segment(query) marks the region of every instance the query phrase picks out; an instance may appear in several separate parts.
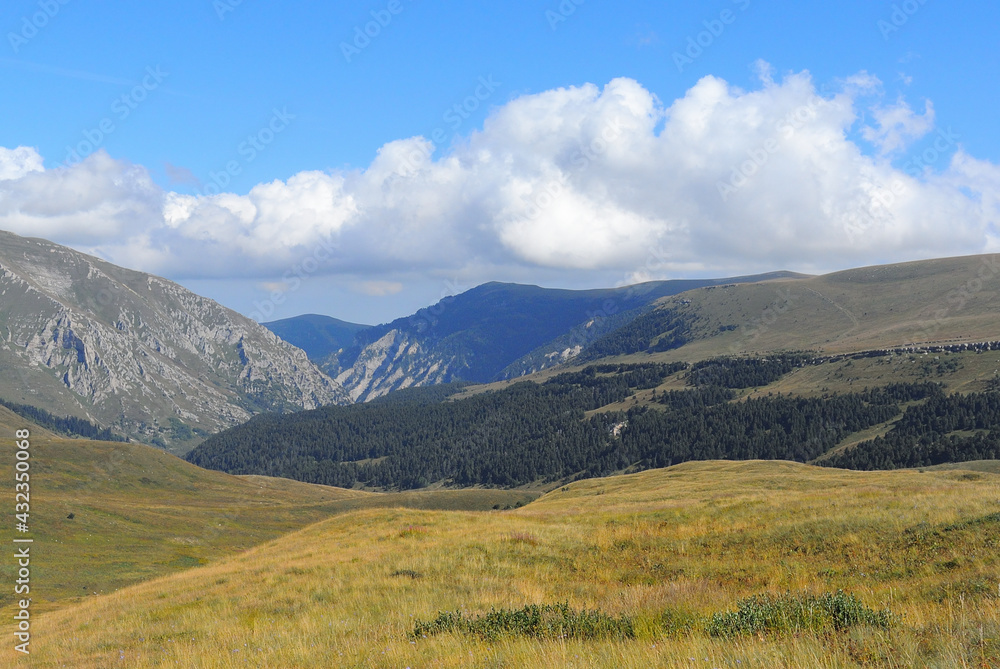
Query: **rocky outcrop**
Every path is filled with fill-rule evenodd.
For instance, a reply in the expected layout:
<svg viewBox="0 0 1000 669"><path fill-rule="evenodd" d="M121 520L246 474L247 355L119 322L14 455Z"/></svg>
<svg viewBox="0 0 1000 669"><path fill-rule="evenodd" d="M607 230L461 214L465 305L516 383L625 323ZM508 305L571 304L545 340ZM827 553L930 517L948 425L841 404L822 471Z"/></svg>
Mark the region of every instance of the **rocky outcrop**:
<svg viewBox="0 0 1000 669"><path fill-rule="evenodd" d="M284 342L261 325L165 279L117 267L98 259L49 242L0 233L0 397L34 405L58 414L74 414L147 440L178 420L194 429L212 432L238 424L261 410L288 411L350 401L343 389L309 360L304 352Z"/></svg>
<svg viewBox="0 0 1000 669"><path fill-rule="evenodd" d="M363 349L351 367L341 372L335 380L348 390L353 401L367 401L384 395L394 390L445 383L451 380L450 369L455 362L425 349L426 345L417 340L410 334L394 329Z"/></svg>

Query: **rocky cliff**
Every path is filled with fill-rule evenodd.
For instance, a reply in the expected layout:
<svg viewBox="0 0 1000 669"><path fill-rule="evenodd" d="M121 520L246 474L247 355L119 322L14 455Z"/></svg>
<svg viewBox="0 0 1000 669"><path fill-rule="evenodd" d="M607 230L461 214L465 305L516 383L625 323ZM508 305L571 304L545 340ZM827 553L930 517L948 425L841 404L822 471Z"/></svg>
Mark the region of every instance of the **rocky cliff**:
<svg viewBox="0 0 1000 669"><path fill-rule="evenodd" d="M261 410L288 411L351 401L341 387L313 364L301 350L285 342L255 322L164 279L114 266L98 259L46 241L0 232L0 397L41 407L55 413L77 415L120 430L125 434L182 450L193 432L212 432L238 424Z"/></svg>

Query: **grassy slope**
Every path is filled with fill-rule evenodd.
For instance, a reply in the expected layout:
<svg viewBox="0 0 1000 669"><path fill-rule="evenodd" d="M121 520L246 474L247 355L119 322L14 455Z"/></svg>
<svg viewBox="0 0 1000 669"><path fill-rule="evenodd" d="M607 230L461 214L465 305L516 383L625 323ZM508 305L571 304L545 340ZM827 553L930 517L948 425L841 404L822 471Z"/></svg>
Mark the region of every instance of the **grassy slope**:
<svg viewBox="0 0 1000 669"><path fill-rule="evenodd" d="M914 343L944 343L998 339L997 308L1000 302L1000 266L994 256L970 256L855 269L802 280L761 283L692 291L664 302L691 299L688 308L703 319L698 325L703 339L676 351L672 356L692 360L730 352L756 352L780 349L812 349L832 353L898 346ZM736 326L735 330L718 334L718 326Z"/></svg>
<svg viewBox="0 0 1000 669"><path fill-rule="evenodd" d="M1000 663L1000 600L997 592L1000 475L965 471L845 472L782 462L700 462L623 477L582 481L552 492L517 512L483 513L401 510L366 510L336 517L228 559L45 614L35 622L36 666L334 667L797 667L911 666L984 667ZM856 594L873 607L887 606L905 619L890 632L860 630L823 637L756 638L727 641L695 635L660 637L651 622L667 607L701 614L731 608L738 598L765 591L829 591L840 587ZM517 639L488 643L446 634L412 643L406 638L415 618L431 618L440 610L486 611L491 607L562 601L637 618L640 638L625 642L534 641Z"/></svg>
<svg viewBox="0 0 1000 669"><path fill-rule="evenodd" d="M674 307L696 318L692 341L679 349L655 354L638 354L606 359L601 362L697 361L717 356L790 350L813 350L827 355L908 345L993 341L1000 339L1000 256L969 256L848 270L823 276L698 289L661 300L661 304ZM832 392L848 392L899 381L942 380L952 392L984 391L986 381L1000 372L1000 352L982 353L943 354L937 362L933 356L899 356L833 363L798 370L759 392L780 392L808 396ZM547 370L521 379L542 382L556 373L581 369L582 365ZM953 358L960 362L960 369L939 374L935 363ZM462 396L504 387L508 382L468 387ZM678 374L657 390L662 391L685 387ZM639 393L639 404L646 404L651 391ZM632 406L631 400L608 408L616 410Z"/></svg>
<svg viewBox="0 0 1000 669"><path fill-rule="evenodd" d="M40 428L32 428L31 508L30 525L39 552L32 571L38 585L34 599L34 610L44 610L85 597L111 592L125 586L228 556L331 516L359 508L394 506L433 508L488 509L497 504L504 506L534 499L534 494L502 491L454 491L433 495L427 493L375 494L262 477L238 477L198 468L176 457L147 446L55 438ZM13 513L13 431L30 424L6 410L0 410L0 441L7 456L0 460L0 480L8 482L8 513ZM0 578L11 583L14 565L9 559L0 561ZM13 517L0 534L0 540L11 541ZM13 601L13 593L5 587L0 595L0 606Z"/></svg>

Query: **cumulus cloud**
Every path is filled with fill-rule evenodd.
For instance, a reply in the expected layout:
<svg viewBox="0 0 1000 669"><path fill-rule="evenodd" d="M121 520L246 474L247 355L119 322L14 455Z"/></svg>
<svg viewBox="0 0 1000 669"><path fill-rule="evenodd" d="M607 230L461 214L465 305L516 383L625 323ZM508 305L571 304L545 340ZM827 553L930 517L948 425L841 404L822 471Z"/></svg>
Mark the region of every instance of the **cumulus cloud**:
<svg viewBox="0 0 1000 669"><path fill-rule="evenodd" d="M872 112L878 127L866 126L862 131L864 138L877 146L883 155L903 149L915 140L923 137L934 128L935 115L933 105L929 100L925 101L925 111L923 115L916 114L904 100L899 100L895 105L875 108Z"/></svg>
<svg viewBox="0 0 1000 669"><path fill-rule="evenodd" d="M19 179L31 173L44 171L42 158L34 148L22 147L11 149L0 147L0 180L14 180Z"/></svg>
<svg viewBox="0 0 1000 669"><path fill-rule="evenodd" d="M779 268L827 268L995 249L1000 168L951 145L931 171L899 168L910 145L935 129L934 107L929 100L918 114L903 100L885 104L878 79L864 72L843 79L835 92L819 92L806 71L775 81L770 66L759 63L760 87L747 92L709 75L668 105L631 78L557 89L515 99L494 110L482 126L443 156L434 157L434 144L421 136L386 143L365 169L303 172L254 187L247 194L187 195L158 189L143 167L112 159L101 150L74 166L43 170L40 156L30 148L0 149L0 228L64 241L122 264L179 278L245 276L265 280L309 273L372 275L373 282L353 285L372 295L390 295L398 286L373 275L424 270L453 272L473 266L512 270L613 271L641 279L682 273ZM876 148L867 150L849 138L858 134Z"/></svg>
<svg viewBox="0 0 1000 669"><path fill-rule="evenodd" d="M98 152L83 163L71 168L41 170L41 157L32 149L18 148L13 150L14 158L0 157L3 171L14 176L0 182L0 228L22 234L29 234L69 243L85 243L133 235L162 225L162 193L152 181L144 168L111 159L105 152Z"/></svg>

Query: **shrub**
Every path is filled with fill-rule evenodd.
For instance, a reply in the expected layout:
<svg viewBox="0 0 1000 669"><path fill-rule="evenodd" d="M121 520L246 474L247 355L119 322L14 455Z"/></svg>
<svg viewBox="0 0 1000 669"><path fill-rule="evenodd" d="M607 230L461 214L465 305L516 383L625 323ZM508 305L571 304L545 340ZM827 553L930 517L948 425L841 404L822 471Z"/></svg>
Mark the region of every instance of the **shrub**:
<svg viewBox="0 0 1000 669"><path fill-rule="evenodd" d="M888 610L876 611L864 605L856 596L840 591L817 596L804 594L794 595L789 593L779 596L763 594L744 599L738 602L736 611L717 613L712 616L706 628L710 635L724 637L750 635L806 632L821 633L832 631L841 631L860 626L867 626L885 629L893 625L896 619Z"/></svg>
<svg viewBox="0 0 1000 669"><path fill-rule="evenodd" d="M635 637L633 622L627 617L614 618L599 611L576 610L569 607L568 602L554 605L529 605L517 610L494 609L482 616L468 617L461 612L440 612L436 618L427 622L417 620L411 637L419 638L445 632L453 632L470 636L477 636L488 641L494 641L501 638L519 636L546 639L570 638L575 639L630 639Z"/></svg>

